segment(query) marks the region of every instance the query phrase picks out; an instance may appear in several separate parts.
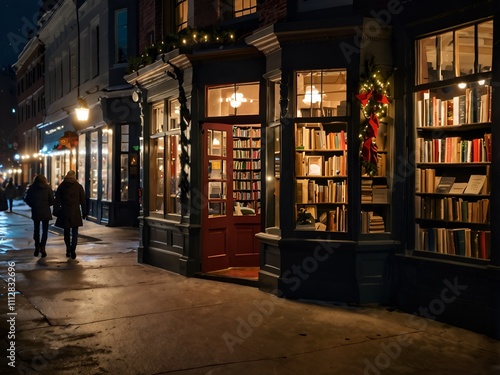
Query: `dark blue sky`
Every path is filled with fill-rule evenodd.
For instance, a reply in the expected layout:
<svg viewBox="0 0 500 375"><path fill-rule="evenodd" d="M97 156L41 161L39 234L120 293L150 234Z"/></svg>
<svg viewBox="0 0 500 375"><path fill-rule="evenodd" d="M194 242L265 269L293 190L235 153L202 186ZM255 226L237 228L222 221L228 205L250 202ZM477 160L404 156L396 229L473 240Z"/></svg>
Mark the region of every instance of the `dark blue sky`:
<svg viewBox="0 0 500 375"><path fill-rule="evenodd" d="M4 67L7 65L11 65L16 61L19 54L27 41L28 35L28 30L36 26L36 22L38 17L38 11L40 8L41 0L0 0L0 67Z"/></svg>

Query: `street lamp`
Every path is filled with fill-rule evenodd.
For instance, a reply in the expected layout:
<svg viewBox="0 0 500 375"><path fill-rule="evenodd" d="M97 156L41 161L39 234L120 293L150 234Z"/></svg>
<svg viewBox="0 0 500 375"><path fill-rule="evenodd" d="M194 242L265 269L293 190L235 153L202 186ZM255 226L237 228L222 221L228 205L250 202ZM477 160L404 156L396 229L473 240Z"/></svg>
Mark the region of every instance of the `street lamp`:
<svg viewBox="0 0 500 375"><path fill-rule="evenodd" d="M78 105L75 110L78 121L87 121L89 116L89 107L87 102L84 98L80 97L78 97L77 102L78 100Z"/></svg>

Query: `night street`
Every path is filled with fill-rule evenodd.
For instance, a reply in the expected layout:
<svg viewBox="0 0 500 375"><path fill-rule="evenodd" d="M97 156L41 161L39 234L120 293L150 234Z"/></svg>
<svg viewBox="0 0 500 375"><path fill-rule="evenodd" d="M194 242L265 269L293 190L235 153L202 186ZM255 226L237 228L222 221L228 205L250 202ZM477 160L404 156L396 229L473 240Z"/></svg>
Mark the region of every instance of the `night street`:
<svg viewBox="0 0 500 375"><path fill-rule="evenodd" d="M500 374L500 342L481 335L430 320L378 307L360 308L281 299L251 287L194 278L188 278L157 268L137 263L136 249L138 245L137 228L109 228L89 222L84 223L75 260L65 258L63 237L51 228L47 248L47 258L33 258L32 225L27 207L17 200L14 213L0 212L1 245L0 270L2 280L1 317L1 374L180 374L185 375L248 374ZM8 298L9 282L15 284L15 302Z"/></svg>

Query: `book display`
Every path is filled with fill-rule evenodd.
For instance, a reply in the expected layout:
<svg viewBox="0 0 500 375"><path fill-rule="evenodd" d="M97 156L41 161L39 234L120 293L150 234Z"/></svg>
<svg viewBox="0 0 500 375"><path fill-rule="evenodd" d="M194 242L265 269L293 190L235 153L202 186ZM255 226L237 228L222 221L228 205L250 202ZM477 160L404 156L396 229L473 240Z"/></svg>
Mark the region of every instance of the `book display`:
<svg viewBox="0 0 500 375"><path fill-rule="evenodd" d="M441 66L436 67L435 56L444 52L445 46L456 43L455 49L465 48L465 38L458 38L462 31L424 38L417 43L419 57L417 61L418 79L414 94L415 165L415 250L482 259L489 259L491 247L490 208L490 171L492 156L491 117L492 90L491 83L491 65L480 67L477 73L465 55L454 64L447 65L450 61L441 60ZM483 49L479 49L479 60L485 62L492 58L487 52L482 56ZM477 30L491 30L489 21L478 25Z"/></svg>
<svg viewBox="0 0 500 375"><path fill-rule="evenodd" d="M261 130L259 126L233 126L233 196L235 208L235 215L239 215L260 214L261 184Z"/></svg>
<svg viewBox="0 0 500 375"><path fill-rule="evenodd" d="M372 177L362 176L361 183L361 204L362 208L361 215L361 233L365 234L384 233L389 232L390 218L390 203L391 191L388 186L386 176L374 176ZM384 174L381 170L379 174Z"/></svg>
<svg viewBox="0 0 500 375"><path fill-rule="evenodd" d="M347 209L348 205L347 184L347 122L334 122L320 123L297 123L295 130L295 146L296 206L297 212L302 208L306 209L313 217L316 223L315 227L308 229L341 232L347 232ZM305 230L303 226L297 224L297 229Z"/></svg>

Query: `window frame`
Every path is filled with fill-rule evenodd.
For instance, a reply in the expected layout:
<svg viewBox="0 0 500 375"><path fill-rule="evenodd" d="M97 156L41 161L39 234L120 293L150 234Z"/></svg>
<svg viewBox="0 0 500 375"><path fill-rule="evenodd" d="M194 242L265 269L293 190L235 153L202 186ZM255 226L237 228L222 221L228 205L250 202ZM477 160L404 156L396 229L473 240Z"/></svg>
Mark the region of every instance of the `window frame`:
<svg viewBox="0 0 500 375"><path fill-rule="evenodd" d="M180 124L180 114L175 113L175 104L179 105L178 99L173 98L153 103L151 109L151 135L150 133L151 150L150 159L151 169L150 186L155 187L150 192L150 214L159 216L167 219L178 220L181 214L181 210L179 190L172 196L172 188L178 188L180 177L181 168L180 161L180 137L181 133ZM163 145L162 152L158 152L159 144ZM175 171L175 180L172 173L173 167ZM159 178L164 179L158 186ZM160 190L163 194L157 194ZM162 201L158 200L161 195ZM161 167L159 170L159 163L161 163ZM163 125L158 123L163 121ZM175 153L174 157L171 156Z"/></svg>
<svg viewBox="0 0 500 375"><path fill-rule="evenodd" d="M115 10L114 19L115 24L114 25L114 33L115 31L114 40L115 44L114 48L115 54L114 58L116 63L126 63L128 56L128 8L122 8ZM120 39L119 27L123 27L121 26L125 26L126 31L125 36L125 51L121 59L120 57L120 47L122 44L119 39ZM118 23L118 17L124 13L125 15L125 23L126 24L122 25Z"/></svg>

